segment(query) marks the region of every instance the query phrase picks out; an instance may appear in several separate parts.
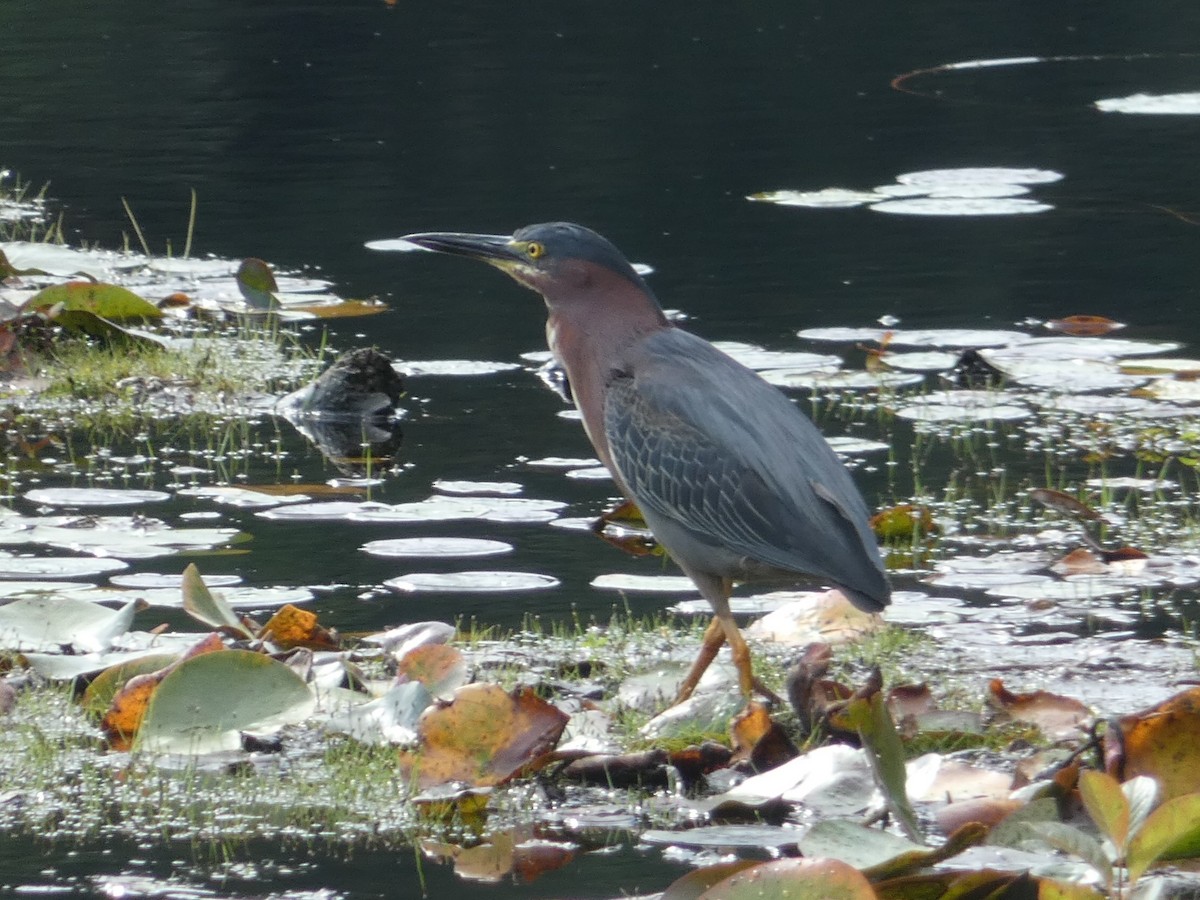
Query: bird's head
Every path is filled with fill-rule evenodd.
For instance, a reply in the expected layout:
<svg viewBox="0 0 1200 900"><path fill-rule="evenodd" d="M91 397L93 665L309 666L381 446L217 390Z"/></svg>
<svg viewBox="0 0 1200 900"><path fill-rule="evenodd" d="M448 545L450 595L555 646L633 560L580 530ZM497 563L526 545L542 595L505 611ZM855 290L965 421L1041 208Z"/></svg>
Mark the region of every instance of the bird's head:
<svg viewBox="0 0 1200 900"><path fill-rule="evenodd" d="M541 294L552 311L584 303L605 305L605 300L639 295L658 309L657 301L647 285L621 253L610 241L588 228L573 223L555 222L523 227L510 236L460 233L423 233L407 235L404 240L429 250L481 260L499 268L515 280Z"/></svg>

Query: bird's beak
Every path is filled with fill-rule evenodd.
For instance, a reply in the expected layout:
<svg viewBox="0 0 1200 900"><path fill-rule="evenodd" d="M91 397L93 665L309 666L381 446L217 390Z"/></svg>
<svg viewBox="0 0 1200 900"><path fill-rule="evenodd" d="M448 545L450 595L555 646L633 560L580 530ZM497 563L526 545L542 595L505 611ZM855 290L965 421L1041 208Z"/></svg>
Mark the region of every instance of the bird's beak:
<svg viewBox="0 0 1200 900"><path fill-rule="evenodd" d="M404 236L402 240L432 251L462 256L483 261L507 270L515 264L522 264L526 261L519 248L508 235L492 235L461 233L418 233Z"/></svg>

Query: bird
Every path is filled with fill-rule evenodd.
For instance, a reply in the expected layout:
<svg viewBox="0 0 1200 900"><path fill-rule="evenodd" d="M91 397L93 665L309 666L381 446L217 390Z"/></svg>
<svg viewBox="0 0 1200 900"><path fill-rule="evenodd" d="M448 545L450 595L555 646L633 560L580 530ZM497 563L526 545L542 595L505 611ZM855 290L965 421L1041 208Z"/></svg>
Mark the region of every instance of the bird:
<svg viewBox="0 0 1200 900"><path fill-rule="evenodd" d="M890 602L891 590L864 500L844 465L813 423L783 392L706 340L670 322L651 288L611 241L584 226L564 221L523 226L511 235L427 232L406 235L402 240L425 249L486 262L542 296L547 307L546 340L556 361L561 365L588 438L625 498L636 504L654 537L714 610L697 659L677 689L676 704L688 698L725 641L729 644L741 694L749 700L755 689L770 696L753 673L750 651L731 613L730 596L734 582L761 580L797 581L809 575L835 585L861 610L878 613Z"/></svg>

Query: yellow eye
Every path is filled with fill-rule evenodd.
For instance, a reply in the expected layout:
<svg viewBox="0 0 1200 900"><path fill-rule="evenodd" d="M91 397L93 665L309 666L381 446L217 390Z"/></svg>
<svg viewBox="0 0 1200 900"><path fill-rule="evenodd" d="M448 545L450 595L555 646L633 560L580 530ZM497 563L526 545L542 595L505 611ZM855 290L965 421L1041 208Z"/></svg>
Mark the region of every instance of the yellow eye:
<svg viewBox="0 0 1200 900"><path fill-rule="evenodd" d="M535 260L541 258L545 253L545 248L543 244L534 241L528 243L526 246L526 252L530 258Z"/></svg>

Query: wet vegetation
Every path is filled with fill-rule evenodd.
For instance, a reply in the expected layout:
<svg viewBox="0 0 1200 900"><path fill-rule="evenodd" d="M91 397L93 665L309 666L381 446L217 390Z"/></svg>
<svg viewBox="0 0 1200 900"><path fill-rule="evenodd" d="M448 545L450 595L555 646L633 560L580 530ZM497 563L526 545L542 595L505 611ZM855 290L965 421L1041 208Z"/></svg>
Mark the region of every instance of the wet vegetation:
<svg viewBox="0 0 1200 900"><path fill-rule="evenodd" d="M345 304L325 282L251 262L70 249L29 187L8 179L0 202L5 298L14 308L0 335L6 364L6 510L0 521L0 831L66 849L117 840L185 847L195 859L238 858L256 841L336 856L377 848L414 852L471 880L532 879L618 845L657 848L694 868L663 897L836 896L1146 896L1195 886L1165 863L1200 856L1195 622L1200 363L1092 315L999 329L907 330L898 326L801 330L798 351L722 345L804 404L852 468L882 485L874 526L887 549L897 600L884 621L854 610L836 591L742 591L734 602L776 705L744 704L728 666L718 666L690 702L665 710L701 633L706 607L668 573L598 576L596 590L679 594L670 615L527 624L509 633L470 622L427 621L364 634L307 608L316 593L203 576L207 557L243 552L250 535L213 519L219 507L252 511L256 529L360 523L465 523L592 530L638 557L656 553L633 511L595 523L558 501L524 496L521 482L435 482L427 499L389 504L370 493L392 473L395 421L370 409L338 434L305 413L302 389L336 354L318 335L323 316L375 313L378 304ZM463 560L462 571L408 572L370 588L407 596L560 590L557 578L488 563L512 549L504 540L425 537L362 541L372 558ZM323 485L291 478L281 432L293 426L339 473ZM410 378L498 371L465 360L398 364ZM952 182L958 200L984 199L1003 178L972 169ZM592 460L533 459L516 468L601 478ZM209 507L198 515L156 517L156 506L183 497ZM156 557L171 575L125 574L129 562ZM835 205L821 197L757 196L758 201ZM1022 170L1027 183L1051 184L1055 173ZM931 173L898 177L910 189Z"/></svg>

